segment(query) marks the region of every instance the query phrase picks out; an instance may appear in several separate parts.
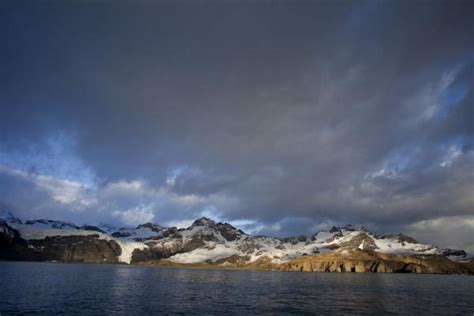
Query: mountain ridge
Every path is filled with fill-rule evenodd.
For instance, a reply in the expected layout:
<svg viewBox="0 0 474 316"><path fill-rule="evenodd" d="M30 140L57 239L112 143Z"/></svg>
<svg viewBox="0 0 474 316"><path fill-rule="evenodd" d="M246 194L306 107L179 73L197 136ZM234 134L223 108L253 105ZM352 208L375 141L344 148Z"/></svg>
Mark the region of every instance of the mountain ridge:
<svg viewBox="0 0 474 316"><path fill-rule="evenodd" d="M404 260L413 265L412 272L421 273L471 273L460 262L469 262L473 259L464 250L440 248L432 245L422 244L405 234L377 235L364 227L356 228L350 224L319 231L309 237L305 236L280 238L250 235L228 223L217 222L206 217L201 217L185 228L165 227L155 223L146 223L138 225L134 228L120 228L113 232L93 225L85 225L81 226L66 222L45 219L21 221L9 213L2 210L0 218L0 259L15 260L50 261L143 264L157 263L161 265L173 264L180 265L208 264L213 266L262 267L292 271L299 269L298 262L304 261L315 262L327 257L334 261L334 256L338 256L339 261L354 262L354 257L359 257L364 260L369 256L387 268L376 271L360 261L357 269L352 266L343 269L335 268L312 268L307 271L337 271L386 272L391 269L395 272L402 271L400 267L383 261ZM436 262L436 267L440 265L445 268L427 267L427 262Z"/></svg>

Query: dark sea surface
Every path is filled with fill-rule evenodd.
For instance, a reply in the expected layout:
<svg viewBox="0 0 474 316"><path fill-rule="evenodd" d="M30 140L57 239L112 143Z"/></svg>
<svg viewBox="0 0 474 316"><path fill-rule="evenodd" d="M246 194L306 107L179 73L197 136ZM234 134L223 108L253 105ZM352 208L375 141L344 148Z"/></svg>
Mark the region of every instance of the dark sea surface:
<svg viewBox="0 0 474 316"><path fill-rule="evenodd" d="M142 267L137 266L12 262L0 262L0 316L20 314L40 314L49 315L60 314L115 315L180 314L203 314L207 315L244 314L404 314L474 315L474 276L446 275L319 273L302 273L236 270L222 270Z"/></svg>

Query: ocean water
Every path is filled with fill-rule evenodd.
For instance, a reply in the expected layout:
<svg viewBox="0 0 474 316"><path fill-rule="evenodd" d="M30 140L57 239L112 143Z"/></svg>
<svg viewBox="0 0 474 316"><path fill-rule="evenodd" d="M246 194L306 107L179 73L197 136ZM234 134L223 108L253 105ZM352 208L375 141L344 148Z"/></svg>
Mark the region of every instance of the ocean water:
<svg viewBox="0 0 474 316"><path fill-rule="evenodd" d="M191 314L220 315L231 314L267 314L271 315L290 314L404 314L474 315L474 276L448 275L374 274L334 273L300 273L256 271L167 268L156 268L135 266L14 262L0 262L0 316L23 314L110 315Z"/></svg>

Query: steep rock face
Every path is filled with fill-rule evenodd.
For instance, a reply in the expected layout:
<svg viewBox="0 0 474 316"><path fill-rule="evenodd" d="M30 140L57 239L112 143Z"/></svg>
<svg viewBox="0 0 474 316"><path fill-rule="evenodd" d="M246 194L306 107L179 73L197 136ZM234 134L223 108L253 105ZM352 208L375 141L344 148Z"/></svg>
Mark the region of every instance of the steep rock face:
<svg viewBox="0 0 474 316"><path fill-rule="evenodd" d="M0 219L0 260L26 260L27 256L25 255L29 252L28 247L28 243L20 237L20 233L16 230L11 227L4 221Z"/></svg>
<svg viewBox="0 0 474 316"><path fill-rule="evenodd" d="M108 263L130 263L133 251L143 249L147 247L144 243L120 238L115 238L108 232L96 226L86 225L80 227L70 223L52 220L35 220L23 222L15 218L5 211L0 213L2 224L0 228L0 238L3 242L0 246L0 259L13 260L25 260L79 262ZM148 227L139 228L136 234L152 234Z"/></svg>
<svg viewBox="0 0 474 316"><path fill-rule="evenodd" d="M350 231L348 232L355 231L355 229L352 224L348 224L342 227L334 226L329 230L329 233L335 233L345 231Z"/></svg>
<svg viewBox="0 0 474 316"><path fill-rule="evenodd" d="M287 237L281 238L281 241L284 243L289 243L295 245L301 242L307 242L308 238L304 235L301 235L297 237Z"/></svg>
<svg viewBox="0 0 474 316"><path fill-rule="evenodd" d="M122 252L121 248L115 241L111 240L110 241L99 239L99 235L73 236L59 236L47 237L43 239L31 240L26 240L22 238L18 230L14 229L5 222L0 220L0 259L5 260L47 261L76 262L99 263L118 263L118 257Z"/></svg>
<svg viewBox="0 0 474 316"><path fill-rule="evenodd" d="M279 269L285 271L318 272L356 272L360 273L364 272L399 273L439 273L443 274L450 273L474 273L474 270L461 263L454 262L440 255L412 256L408 256L388 254L381 254L373 251L355 250L353 251L347 251L328 253L300 258L280 266Z"/></svg>
<svg viewBox="0 0 474 316"><path fill-rule="evenodd" d="M411 237L400 233L399 234L393 235L386 235L379 237L382 239L392 239L396 240L401 243L410 243L415 244L419 243L418 241Z"/></svg>
<svg viewBox="0 0 474 316"><path fill-rule="evenodd" d="M218 223L206 217L202 217L194 222L190 227L206 227L214 230L218 232L228 241L233 241L245 234L244 232L227 223Z"/></svg>
<svg viewBox="0 0 474 316"><path fill-rule="evenodd" d="M99 239L99 235L89 235L87 236L63 236L47 237L42 240L33 240L29 241L29 246L35 253L37 260L46 261L76 262L97 263L118 263L118 257L122 252L121 248L115 241L111 240L110 241Z"/></svg>
<svg viewBox="0 0 474 316"><path fill-rule="evenodd" d="M450 249L442 249L442 254L445 256L451 256L462 257L466 257L467 255L467 254L464 250Z"/></svg>

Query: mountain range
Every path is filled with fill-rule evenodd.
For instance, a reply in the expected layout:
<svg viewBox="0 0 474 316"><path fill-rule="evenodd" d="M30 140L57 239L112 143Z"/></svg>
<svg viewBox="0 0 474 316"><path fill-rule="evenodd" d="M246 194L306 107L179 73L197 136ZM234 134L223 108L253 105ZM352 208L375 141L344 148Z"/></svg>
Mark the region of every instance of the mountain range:
<svg viewBox="0 0 474 316"><path fill-rule="evenodd" d="M423 273L474 273L474 257L462 250L441 248L428 244L423 244L404 234L388 235L378 235L363 227L357 228L350 225L319 231L311 236L280 238L250 235L227 223L216 222L206 217L199 218L186 228L166 227L153 223L145 223L133 228L116 228L106 225L85 225L81 226L62 221L43 219L22 221L7 211L1 211L0 216L0 260L51 261L66 262L140 264L162 266L178 265L182 266L262 269L290 271L337 272L400 272Z"/></svg>

